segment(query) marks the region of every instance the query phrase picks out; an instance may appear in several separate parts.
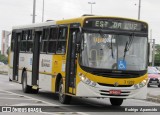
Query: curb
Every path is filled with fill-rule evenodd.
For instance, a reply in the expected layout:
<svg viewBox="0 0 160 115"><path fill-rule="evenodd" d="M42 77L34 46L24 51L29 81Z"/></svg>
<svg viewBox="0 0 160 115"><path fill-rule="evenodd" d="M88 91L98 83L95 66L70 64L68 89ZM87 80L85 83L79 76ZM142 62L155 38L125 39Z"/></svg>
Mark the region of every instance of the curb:
<svg viewBox="0 0 160 115"><path fill-rule="evenodd" d="M149 101L153 102L160 103L160 98L159 98L156 96L148 95L146 100Z"/></svg>
<svg viewBox="0 0 160 115"><path fill-rule="evenodd" d="M8 75L8 72L1 72L0 70L0 74L7 75Z"/></svg>

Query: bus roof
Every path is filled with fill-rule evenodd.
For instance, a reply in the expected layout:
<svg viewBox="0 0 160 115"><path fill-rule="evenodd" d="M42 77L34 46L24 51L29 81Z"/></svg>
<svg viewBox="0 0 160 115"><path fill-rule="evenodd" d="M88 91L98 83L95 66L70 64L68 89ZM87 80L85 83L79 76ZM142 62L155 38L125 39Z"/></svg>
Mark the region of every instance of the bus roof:
<svg viewBox="0 0 160 115"><path fill-rule="evenodd" d="M15 26L11 29L21 29L34 28L39 27L52 26L53 24L53 26L57 24L64 24L77 23L81 23L81 25L83 25L83 21L88 18L111 18L115 19L113 18L118 19L122 19L136 21L142 22L148 24L146 22L139 20L129 18L121 17L108 16L104 16L90 15L82 15L81 17L68 19L53 21L45 22L41 23L37 23L28 25L16 26Z"/></svg>
<svg viewBox="0 0 160 115"><path fill-rule="evenodd" d="M37 23L26 25L16 26L12 27L13 31L15 29L25 29L30 28L43 27L47 26L56 25L56 21L48 21L50 22Z"/></svg>

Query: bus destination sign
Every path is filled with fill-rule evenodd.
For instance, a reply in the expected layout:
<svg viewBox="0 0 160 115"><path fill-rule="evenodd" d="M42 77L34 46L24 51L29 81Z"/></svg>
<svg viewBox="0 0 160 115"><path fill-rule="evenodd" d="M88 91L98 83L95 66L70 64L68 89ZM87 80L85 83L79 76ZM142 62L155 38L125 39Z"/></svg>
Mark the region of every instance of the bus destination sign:
<svg viewBox="0 0 160 115"><path fill-rule="evenodd" d="M91 20L86 20L84 26L85 27L89 28L102 29L100 28L107 29L121 30L125 30L138 31L146 31L147 29L147 25L144 23L136 22L136 21L120 20L106 19L107 20L103 19L104 20L100 19L99 20L97 19L93 19Z"/></svg>

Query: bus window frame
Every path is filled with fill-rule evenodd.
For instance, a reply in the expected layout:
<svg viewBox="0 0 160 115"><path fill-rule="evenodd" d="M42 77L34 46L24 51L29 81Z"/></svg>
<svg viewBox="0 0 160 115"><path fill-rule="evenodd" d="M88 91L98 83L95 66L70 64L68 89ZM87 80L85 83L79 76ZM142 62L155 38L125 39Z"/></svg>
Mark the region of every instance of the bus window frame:
<svg viewBox="0 0 160 115"><path fill-rule="evenodd" d="M67 46L68 33L69 35L68 30L69 30L68 25L60 25L58 28L58 37L56 47L56 54L59 55L57 54L61 55L65 55L66 54ZM65 48L64 54L61 50L61 53L57 52L58 51L58 47L60 42L63 43L61 42L65 42L64 48ZM64 39L60 39L60 35L61 37L60 32L61 28L62 30L65 29L66 29L66 33Z"/></svg>
<svg viewBox="0 0 160 115"><path fill-rule="evenodd" d="M58 35L59 27L57 26L52 26L51 28L50 26L49 38L48 39L48 43L47 52L45 53L50 54L56 54L57 45ZM55 51L53 52L49 52L49 44L53 42L55 42ZM51 39L51 31L52 33L51 29L55 29L55 31L57 31L55 35L56 35L54 39ZM52 37L53 37L53 36L52 35Z"/></svg>
<svg viewBox="0 0 160 115"><path fill-rule="evenodd" d="M46 27L42 28L42 38L40 42L41 43L40 46L40 54L47 54L48 50L48 42L50 31L50 27ZM43 39L45 35L45 30L46 30L49 29L49 33L47 37L47 39ZM44 43L47 42L46 49L46 51L44 51L44 46L42 46L43 41Z"/></svg>

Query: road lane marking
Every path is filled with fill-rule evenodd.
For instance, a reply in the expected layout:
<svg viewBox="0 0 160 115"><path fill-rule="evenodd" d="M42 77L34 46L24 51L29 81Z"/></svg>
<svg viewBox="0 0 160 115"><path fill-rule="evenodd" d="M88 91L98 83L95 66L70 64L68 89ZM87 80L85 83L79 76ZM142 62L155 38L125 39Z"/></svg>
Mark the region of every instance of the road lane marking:
<svg viewBox="0 0 160 115"><path fill-rule="evenodd" d="M140 100L136 99L136 101L143 102L154 105L160 106L160 104L154 102L150 102L146 100ZM133 100L135 99L130 99Z"/></svg>
<svg viewBox="0 0 160 115"><path fill-rule="evenodd" d="M82 115L89 115L89 114L81 112L76 112Z"/></svg>
<svg viewBox="0 0 160 115"><path fill-rule="evenodd" d="M9 100L11 99L14 100L33 100L35 99L30 99L18 98L10 98L4 97L0 97L0 101L1 99L6 100L10 99Z"/></svg>
<svg viewBox="0 0 160 115"><path fill-rule="evenodd" d="M15 93L8 91L3 90L1 89L0 91L6 92L12 94L19 96L23 96L30 99L43 102L43 103L53 106L59 106L59 105L47 102L48 101L45 101L38 99L28 96Z"/></svg>
<svg viewBox="0 0 160 115"><path fill-rule="evenodd" d="M50 106L59 106L60 105L53 104L39 99L33 98L34 97L26 96L26 95L21 95L21 94L13 93L14 92L6 91L1 89L1 88L0 91L3 91L3 92L9 93L9 94L13 94L13 95L22 96L27 98L30 98L28 100L30 99L31 100L41 101L42 103L50 105ZM49 112L42 112L42 115L44 113L44 114L48 114L48 115L60 115L59 113L61 112L54 114ZM75 112L81 115L90 115L82 112ZM68 112L68 113L74 113L74 112ZM26 99L27 100L27 99ZM67 112L66 112L67 113Z"/></svg>
<svg viewBox="0 0 160 115"><path fill-rule="evenodd" d="M55 112L57 113L49 112L42 112L42 113L50 115L65 115L66 114L73 115L71 114L76 115L89 115L91 114L87 114L82 112Z"/></svg>
<svg viewBox="0 0 160 115"><path fill-rule="evenodd" d="M25 103L21 103L17 104L13 104L9 106L44 106L44 104L37 104Z"/></svg>
<svg viewBox="0 0 160 115"><path fill-rule="evenodd" d="M0 93L0 95L16 95L14 94L4 93Z"/></svg>

